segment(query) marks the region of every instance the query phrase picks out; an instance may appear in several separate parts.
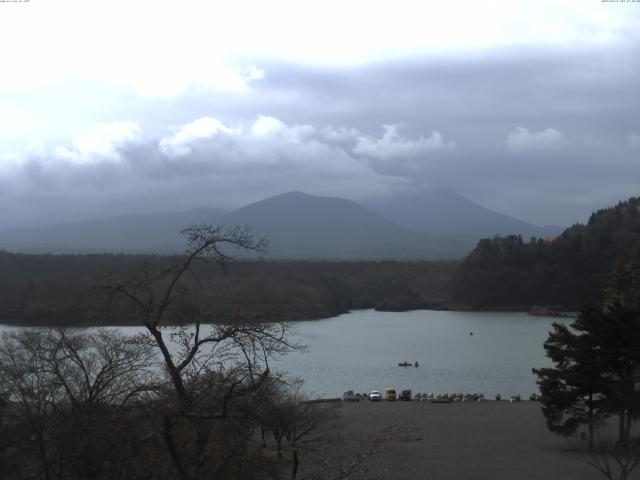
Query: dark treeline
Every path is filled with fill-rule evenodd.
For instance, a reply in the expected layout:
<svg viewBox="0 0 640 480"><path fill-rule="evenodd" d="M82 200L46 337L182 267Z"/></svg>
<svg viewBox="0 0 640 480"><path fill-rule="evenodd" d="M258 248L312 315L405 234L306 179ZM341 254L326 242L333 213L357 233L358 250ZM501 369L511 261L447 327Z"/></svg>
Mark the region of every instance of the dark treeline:
<svg viewBox="0 0 640 480"><path fill-rule="evenodd" d="M238 261L224 270L207 268L197 265L193 268L204 286L199 291L202 316L206 321L221 320L239 314L256 314L281 320L319 318L336 315L350 309L369 308L399 310L443 306L450 302L450 279L457 263L420 261L412 262L382 261L377 262L281 261ZM0 321L7 323L45 325L134 324L134 320L107 299L101 287L109 283L109 277L135 272L144 267L160 271L169 267L176 257L128 255L25 255L0 252Z"/></svg>
<svg viewBox="0 0 640 480"><path fill-rule="evenodd" d="M632 198L610 208L599 210L591 215L586 225L577 224L567 229L556 239L523 239L519 236L498 237L481 240L473 251L464 259L453 280L455 302L474 308L527 308L533 305L558 306L565 309L576 309L582 304L600 300L602 290L617 259L640 241L640 198Z"/></svg>

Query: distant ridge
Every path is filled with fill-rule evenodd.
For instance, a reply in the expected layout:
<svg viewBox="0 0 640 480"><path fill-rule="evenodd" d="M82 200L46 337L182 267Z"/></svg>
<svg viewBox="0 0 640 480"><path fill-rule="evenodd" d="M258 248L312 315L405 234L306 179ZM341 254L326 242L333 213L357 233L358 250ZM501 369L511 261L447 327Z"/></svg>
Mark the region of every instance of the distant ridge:
<svg viewBox="0 0 640 480"><path fill-rule="evenodd" d="M560 234L564 228L559 226L537 226L483 207L450 190L430 187L398 193L387 197L370 199L361 203L407 229L438 237L465 237L477 242L480 238L498 235L520 234L525 238L535 237L542 238Z"/></svg>
<svg viewBox="0 0 640 480"><path fill-rule="evenodd" d="M187 244L178 231L193 223L211 223L228 226L250 226L257 236L268 236L270 241L266 257L300 259L448 259L461 258L471 250L480 238L500 234L518 233L527 238L531 236L545 237L561 232L560 227L538 227L484 208L451 191L436 189L424 189L387 198L367 201L365 206L343 198L315 196L296 191L276 195L230 212L208 207L193 209L186 212L130 215L37 227L0 231L0 248L12 251L30 253L180 253Z"/></svg>
<svg viewBox="0 0 640 480"><path fill-rule="evenodd" d="M83 221L69 222L37 227L26 227L0 231L0 248L12 251L31 253L173 253L183 250L186 245L184 237L179 234L180 230L193 223L213 223L226 212L215 208L202 207L176 213L140 214L124 215Z"/></svg>

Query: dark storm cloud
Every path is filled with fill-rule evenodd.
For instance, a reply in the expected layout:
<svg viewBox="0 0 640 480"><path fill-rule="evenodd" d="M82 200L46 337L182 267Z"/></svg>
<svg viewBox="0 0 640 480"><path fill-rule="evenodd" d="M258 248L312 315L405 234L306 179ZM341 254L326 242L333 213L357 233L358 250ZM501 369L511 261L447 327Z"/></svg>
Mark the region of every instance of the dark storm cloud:
<svg viewBox="0 0 640 480"><path fill-rule="evenodd" d="M493 208L538 222L570 223L585 218L589 211L639 192L640 168L640 150L632 148L640 127L640 47L633 45L626 49L596 49L586 52L579 49L506 51L485 56L400 61L358 68L325 70L309 68L278 66L265 67L267 74L255 93L279 99L270 108L281 117L290 120L355 126L368 132L380 134L380 123L405 123L408 133L415 135L435 130L456 142L456 149L440 161L423 161L409 171L403 162L383 165L385 173L410 176L417 181L437 184L455 189ZM519 151L509 148L508 138L522 127L533 139ZM549 148L543 143L544 132L556 132L561 141ZM297 96L305 99L305 111L296 111ZM297 92L288 102L287 91Z"/></svg>
<svg viewBox="0 0 640 480"><path fill-rule="evenodd" d="M354 68L328 69L276 66L267 66L265 79L255 86L256 94L274 98L272 108L279 106L283 110L273 113L286 118L284 107L300 107L299 99L304 99L304 110L298 114L304 119L321 119L329 124L341 115L348 124L366 125L370 128L378 127L382 118L388 123L405 122L418 126L444 128L476 127L485 125L513 127L523 122L539 129L559 121L559 127L570 127L580 132L618 129L623 122L637 121L640 105L637 101L640 87L637 77L640 70L640 47L624 51L596 50L585 52L578 50L521 51L507 50L487 56L434 58L427 60L407 60Z"/></svg>

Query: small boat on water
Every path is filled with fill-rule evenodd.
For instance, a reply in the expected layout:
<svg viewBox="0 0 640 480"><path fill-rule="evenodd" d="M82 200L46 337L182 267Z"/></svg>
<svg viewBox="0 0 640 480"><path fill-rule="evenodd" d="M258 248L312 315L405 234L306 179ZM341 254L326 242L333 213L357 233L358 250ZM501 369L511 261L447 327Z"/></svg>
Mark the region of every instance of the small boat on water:
<svg viewBox="0 0 640 480"><path fill-rule="evenodd" d="M415 363L412 363L405 361L397 364L401 367L406 367L413 366L417 368L419 365L419 364L416 360Z"/></svg>

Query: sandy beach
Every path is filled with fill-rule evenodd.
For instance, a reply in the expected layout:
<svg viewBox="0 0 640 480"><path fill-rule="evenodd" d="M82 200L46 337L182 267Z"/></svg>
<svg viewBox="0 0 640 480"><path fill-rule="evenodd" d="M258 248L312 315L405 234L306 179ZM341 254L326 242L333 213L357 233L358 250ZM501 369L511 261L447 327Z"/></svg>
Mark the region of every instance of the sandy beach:
<svg viewBox="0 0 640 480"><path fill-rule="evenodd" d="M421 402L363 402L342 404L338 412L345 433L371 435L389 425L398 425L401 429L381 450L367 458L366 464L378 478L400 479L461 480L539 479L544 480L596 480L604 477L585 463L578 449L582 446L576 438L563 438L547 431L539 403L526 401L515 403L490 401L467 403L437 404Z"/></svg>

